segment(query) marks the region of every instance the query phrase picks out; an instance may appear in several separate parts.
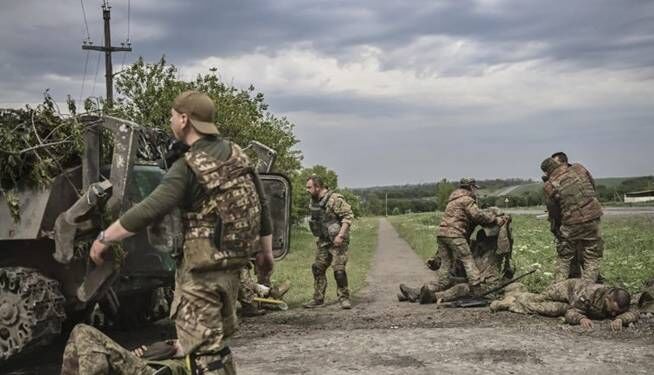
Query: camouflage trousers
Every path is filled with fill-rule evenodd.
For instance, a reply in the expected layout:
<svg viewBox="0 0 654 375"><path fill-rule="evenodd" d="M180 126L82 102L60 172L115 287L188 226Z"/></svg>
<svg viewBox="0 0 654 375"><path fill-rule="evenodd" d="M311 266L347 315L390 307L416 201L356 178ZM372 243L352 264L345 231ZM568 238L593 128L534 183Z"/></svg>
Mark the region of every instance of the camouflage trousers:
<svg viewBox="0 0 654 375"><path fill-rule="evenodd" d="M196 271L193 264L189 264L189 258L185 257L176 269L175 292L171 308L171 319L174 320L178 339L184 350L194 352L196 365L200 368L215 368L215 370L205 371L204 374L236 374L236 366L231 353L225 354L227 345L226 341L234 334L238 327L238 321L236 313L236 304L240 282L240 273L246 262L237 268L208 271ZM214 249L209 239L199 238L185 241L184 250L197 253Z"/></svg>
<svg viewBox="0 0 654 375"><path fill-rule="evenodd" d="M154 374L155 370L147 365L146 361L136 356L93 327L79 323L72 331L69 338L64 351L61 371L62 375L100 375L107 374L146 375Z"/></svg>
<svg viewBox="0 0 654 375"><path fill-rule="evenodd" d="M257 284L252 277L249 267L244 267L240 273L240 285L238 293L238 300L242 305L254 305L254 298L258 296L257 289Z"/></svg>
<svg viewBox="0 0 654 375"><path fill-rule="evenodd" d="M603 255L603 242L600 230L600 219L586 223L571 225L562 225L559 232L559 237L555 239L557 253L557 257L555 263L555 282L566 280L571 275L571 266L573 271L577 267L581 267L581 278L589 281L596 282L600 273L600 262Z"/></svg>
<svg viewBox="0 0 654 375"><path fill-rule="evenodd" d="M522 314L536 314L551 317L557 317L564 316L570 307L568 300L568 291L565 283L554 283L548 287L540 294L527 292L522 289L516 289L516 292L507 292L503 300L499 301L500 309Z"/></svg>
<svg viewBox="0 0 654 375"><path fill-rule="evenodd" d="M318 243L314 262L312 265L312 271L314 278L314 301L324 301L327 284L326 272L329 266L332 266L337 286L337 294L340 300L341 298L349 299L350 295L347 279L346 270L346 266L348 259L348 247L346 243L340 247L335 247L330 244Z"/></svg>
<svg viewBox="0 0 654 375"><path fill-rule="evenodd" d="M458 283L444 290L435 292L434 295L436 300L441 300L445 302L453 301L464 298L478 296L487 292L499 285L497 280L485 280L485 281L472 288L468 283Z"/></svg>
<svg viewBox="0 0 654 375"><path fill-rule="evenodd" d="M433 282L435 287L440 289L444 289L445 285L452 284L450 270L453 269L457 260L461 261L464 267L470 285L478 285L481 281L480 273L471 254L469 245L465 238L461 237L437 237L438 248L437 252L441 260L441 266L436 273L436 281Z"/></svg>

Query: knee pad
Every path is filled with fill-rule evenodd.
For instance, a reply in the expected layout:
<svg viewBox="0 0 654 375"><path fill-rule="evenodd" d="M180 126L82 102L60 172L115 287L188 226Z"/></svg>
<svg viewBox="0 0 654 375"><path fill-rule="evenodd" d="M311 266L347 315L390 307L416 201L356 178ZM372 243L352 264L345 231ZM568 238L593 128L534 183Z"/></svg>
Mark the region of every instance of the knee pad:
<svg viewBox="0 0 654 375"><path fill-rule="evenodd" d="M336 281L337 286L340 288L344 288L348 286L348 281L346 272L342 270L336 270L338 271L334 271L334 277Z"/></svg>

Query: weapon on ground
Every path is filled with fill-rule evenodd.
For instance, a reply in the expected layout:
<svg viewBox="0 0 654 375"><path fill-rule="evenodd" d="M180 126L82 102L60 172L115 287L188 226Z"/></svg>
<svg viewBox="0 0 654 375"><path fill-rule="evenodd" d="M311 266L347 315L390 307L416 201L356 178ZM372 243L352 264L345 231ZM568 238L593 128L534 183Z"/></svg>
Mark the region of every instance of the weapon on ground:
<svg viewBox="0 0 654 375"><path fill-rule="evenodd" d="M512 279L500 284L496 287L489 290L478 296L470 298L462 298L451 302L447 302L440 305L440 306L445 307L484 307L490 304L491 301L485 297L491 294L503 289L509 285L518 281L531 274L535 272L535 269L530 271Z"/></svg>
<svg viewBox="0 0 654 375"><path fill-rule="evenodd" d="M266 298L256 297L252 300L259 303L262 307L267 307L273 309L284 311L288 310L288 305L283 301L270 298Z"/></svg>

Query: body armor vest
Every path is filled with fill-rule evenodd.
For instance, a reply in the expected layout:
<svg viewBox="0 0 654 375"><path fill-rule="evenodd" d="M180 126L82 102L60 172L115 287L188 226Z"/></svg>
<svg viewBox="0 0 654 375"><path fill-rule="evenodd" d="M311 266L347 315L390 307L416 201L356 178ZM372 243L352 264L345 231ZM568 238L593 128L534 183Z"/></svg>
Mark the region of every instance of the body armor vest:
<svg viewBox="0 0 654 375"><path fill-rule="evenodd" d="M333 192L329 191L323 198L316 202L312 200L310 204L310 218L309 225L313 235L324 241L332 242L333 240L340 231L340 222L334 213L327 210L327 204Z"/></svg>
<svg viewBox="0 0 654 375"><path fill-rule="evenodd" d="M597 219L602 216L602 208L596 196L596 193L589 179L584 174L583 176L573 169L568 168L560 171L557 170L551 178L550 182L557 191L560 205L561 215L561 222L564 224L578 224Z"/></svg>
<svg viewBox="0 0 654 375"><path fill-rule="evenodd" d="M256 253L261 223L261 207L248 158L237 145L232 144L230 157L224 161L220 161L203 151L188 151L184 159L195 175L207 194L197 212L190 212L184 215L185 233L185 239L202 238L212 238L215 247L206 250L212 253L202 259L211 259L216 265L227 264L229 259L240 258L248 258Z"/></svg>

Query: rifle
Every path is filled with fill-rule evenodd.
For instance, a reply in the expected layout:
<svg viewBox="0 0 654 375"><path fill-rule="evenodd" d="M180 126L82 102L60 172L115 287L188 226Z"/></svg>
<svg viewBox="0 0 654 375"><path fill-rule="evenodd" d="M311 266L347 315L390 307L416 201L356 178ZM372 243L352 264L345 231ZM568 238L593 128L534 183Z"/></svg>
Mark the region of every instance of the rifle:
<svg viewBox="0 0 654 375"><path fill-rule="evenodd" d="M485 292L479 296L462 298L451 302L447 302L440 305L440 306L445 307L484 307L490 304L491 301L485 297L491 294L503 289L509 285L520 280L525 277L537 271L534 269L517 277L507 281Z"/></svg>

